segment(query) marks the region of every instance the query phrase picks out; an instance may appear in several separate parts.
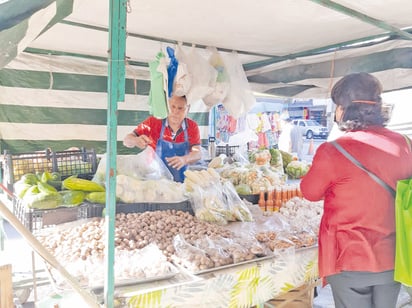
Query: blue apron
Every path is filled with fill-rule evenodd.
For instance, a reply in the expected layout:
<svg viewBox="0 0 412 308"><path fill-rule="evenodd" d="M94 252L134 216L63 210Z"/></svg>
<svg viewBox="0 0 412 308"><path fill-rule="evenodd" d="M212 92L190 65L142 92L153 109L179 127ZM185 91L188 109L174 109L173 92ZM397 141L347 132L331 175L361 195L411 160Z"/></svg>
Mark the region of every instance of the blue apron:
<svg viewBox="0 0 412 308"><path fill-rule="evenodd" d="M171 173L173 177L176 182L184 182L184 171L188 168L185 166L178 170L168 165L167 160L166 162L166 157L181 156L189 154L189 149L190 145L188 139L188 135L186 127L186 120L183 121L182 127L184 134L184 142L177 143L173 142L165 141L163 138L164 132L166 125L166 120L163 120L162 124L162 128L160 134L156 147L156 153L162 160Z"/></svg>

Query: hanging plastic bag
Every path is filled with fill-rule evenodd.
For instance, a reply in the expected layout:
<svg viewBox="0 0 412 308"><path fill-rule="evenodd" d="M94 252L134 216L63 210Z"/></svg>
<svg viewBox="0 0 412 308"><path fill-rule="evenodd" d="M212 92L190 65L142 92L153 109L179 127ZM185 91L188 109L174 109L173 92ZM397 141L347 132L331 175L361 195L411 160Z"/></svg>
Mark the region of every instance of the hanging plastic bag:
<svg viewBox="0 0 412 308"><path fill-rule="evenodd" d="M173 93L178 96L182 96L187 95L188 92L191 86L192 78L192 77L188 69L186 62L187 61L185 53L180 45L178 45L176 49L176 59L178 60L179 64L177 70L173 87Z"/></svg>
<svg viewBox="0 0 412 308"><path fill-rule="evenodd" d="M165 87L167 83L167 71L164 53L160 52L156 55L156 60L149 62L150 78L151 84L150 82L149 103L149 113L154 116L160 118L165 118L168 112L166 100Z"/></svg>
<svg viewBox="0 0 412 308"><path fill-rule="evenodd" d="M211 58L210 56L209 61L210 65L216 69L217 75L216 82L211 93L203 98L203 102L208 106L211 107L217 104L222 103L224 99L225 99L230 88L230 78L228 73L225 67L224 62L218 51L216 47L209 48L212 53Z"/></svg>
<svg viewBox="0 0 412 308"><path fill-rule="evenodd" d="M217 72L214 67L211 66L207 60L198 53L195 47L192 47L191 51L186 55L187 63L187 67L192 77L192 83L190 89L187 94L187 100L190 105L202 99L213 91L213 88L216 81L217 76Z"/></svg>
<svg viewBox="0 0 412 308"><path fill-rule="evenodd" d="M245 115L252 107L256 102L256 100L252 92L242 65L236 52L233 52L229 54L222 54L225 66L230 77L230 89L223 103L224 106L228 113L238 119L241 115Z"/></svg>
<svg viewBox="0 0 412 308"><path fill-rule="evenodd" d="M174 80L178 69L179 64L177 58L176 60L174 49L168 46L166 49L168 55L170 59L169 64L167 67L168 81L168 95L169 99L172 96Z"/></svg>
<svg viewBox="0 0 412 308"><path fill-rule="evenodd" d="M395 259L394 280L402 283L407 286L412 286L412 248L411 244L412 240L412 178L408 179L397 181L397 183L395 206L396 222L396 250Z"/></svg>

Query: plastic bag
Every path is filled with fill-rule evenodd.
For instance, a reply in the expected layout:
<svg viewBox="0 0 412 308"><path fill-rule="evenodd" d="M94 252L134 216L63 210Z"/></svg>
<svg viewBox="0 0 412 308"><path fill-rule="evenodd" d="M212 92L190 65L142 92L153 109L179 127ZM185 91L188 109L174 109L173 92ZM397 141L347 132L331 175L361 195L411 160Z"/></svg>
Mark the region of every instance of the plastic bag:
<svg viewBox="0 0 412 308"><path fill-rule="evenodd" d="M410 243L412 242L412 178L398 181L397 184L395 204L396 224L396 252L395 257L394 280L402 283L407 286L412 286L412 265L411 261L412 257L412 247Z"/></svg>
<svg viewBox="0 0 412 308"><path fill-rule="evenodd" d="M180 183L168 179L150 180L141 180L125 175L118 175L116 179L116 197L125 203L153 202L160 203L180 202L186 200L184 186Z"/></svg>
<svg viewBox="0 0 412 308"><path fill-rule="evenodd" d="M237 193L235 188L230 181L224 181L222 185L222 189L226 200L226 203L236 220L241 221L253 221L253 217L251 213L246 205L241 199Z"/></svg>
<svg viewBox="0 0 412 308"><path fill-rule="evenodd" d="M209 62L213 68L214 67L217 72L216 82L214 84L212 92L203 98L203 102L208 106L211 107L222 102L225 99L230 88L230 78L228 73L225 67L224 62L218 51L215 47L210 48L212 54L210 58L209 57Z"/></svg>
<svg viewBox="0 0 412 308"><path fill-rule="evenodd" d="M210 259L214 262L215 267L223 266L233 263L233 259L229 253L224 249L226 248L219 244L219 238L215 239L211 239L211 238L207 236L197 240L194 245L205 252Z"/></svg>
<svg viewBox="0 0 412 308"><path fill-rule="evenodd" d="M178 263L192 272L196 272L215 267L214 263L206 254L203 250L190 244L179 234L174 237L173 241L173 245L175 249L175 253L172 257L174 262Z"/></svg>
<svg viewBox="0 0 412 308"><path fill-rule="evenodd" d="M252 107L256 102L256 100L251 90L245 73L242 65L236 52L231 53L222 55L227 71L230 77L230 89L223 103L225 108L229 114L236 118L238 118L242 115L246 114Z"/></svg>
<svg viewBox="0 0 412 308"><path fill-rule="evenodd" d="M125 175L144 180L154 180L163 179L174 180L169 170L161 159L149 145L147 148L136 155L117 155L116 160L116 167L117 175ZM100 161L93 179L97 183L103 184L105 180L107 158L105 153Z"/></svg>
<svg viewBox="0 0 412 308"><path fill-rule="evenodd" d="M187 100L190 105L200 100L212 92L217 76L217 72L214 67L211 66L207 60L198 53L195 47L192 47L191 51L186 55L187 62L186 64L189 72L192 77L192 81L190 89L187 94Z"/></svg>
<svg viewBox="0 0 412 308"><path fill-rule="evenodd" d="M194 186L193 191L190 196L193 209L196 217L200 220L221 225L227 225L228 219L235 220L230 218L231 214L232 215L228 208L223 199L221 190L216 187L203 188L199 186Z"/></svg>
<svg viewBox="0 0 412 308"><path fill-rule="evenodd" d="M167 70L164 53L160 52L156 55L156 60L149 62L150 78L151 84L150 82L149 103L149 112L154 116L159 118L163 118L167 116L167 100L166 96L167 86Z"/></svg>
<svg viewBox="0 0 412 308"><path fill-rule="evenodd" d="M169 63L167 67L168 81L168 95L169 99L172 96L174 80L178 69L179 64L177 58L176 60L175 54L173 48L172 48L168 46L166 49L168 55L170 59Z"/></svg>
<svg viewBox="0 0 412 308"><path fill-rule="evenodd" d="M188 92L191 86L192 81L192 77L189 71L186 63L187 61L186 57L187 57L185 53L180 45L178 45L176 49L176 59L177 59L179 63L176 74L175 79L173 86L173 93L178 96L182 96L187 95Z"/></svg>

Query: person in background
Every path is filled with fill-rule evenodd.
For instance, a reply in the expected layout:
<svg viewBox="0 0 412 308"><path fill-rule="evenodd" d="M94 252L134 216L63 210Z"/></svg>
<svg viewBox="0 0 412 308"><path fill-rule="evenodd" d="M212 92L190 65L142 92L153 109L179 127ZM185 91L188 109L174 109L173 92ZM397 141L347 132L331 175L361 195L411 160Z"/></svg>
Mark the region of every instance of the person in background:
<svg viewBox="0 0 412 308"><path fill-rule="evenodd" d="M184 172L187 168L187 164L193 164L201 159L200 136L199 128L196 122L186 117L189 107L185 96L172 96L168 101L169 112L167 118L161 119L151 116L138 125L133 131L125 136L123 143L126 147L130 148L137 147L144 150L148 145L152 147L163 161L172 174L175 181L180 182L184 182Z"/></svg>
<svg viewBox="0 0 412 308"><path fill-rule="evenodd" d="M396 306L400 284L394 280L395 230L395 198L384 188L337 150L335 146L328 141L319 146L314 156L311 167L299 184L304 197L312 201L324 200L324 209L319 231L319 274L331 287L336 307L389 308ZM407 137L385 128L382 113L381 84L375 77L366 73L355 73L346 76L335 84L331 93L332 101L336 104L335 119L344 134L334 140L368 169L395 189L398 180L412 176L412 154Z"/></svg>
<svg viewBox="0 0 412 308"><path fill-rule="evenodd" d="M283 124L281 130L278 141L278 146L279 150L290 153L292 152L291 139L291 133L293 126L291 118L287 117L286 116L283 120Z"/></svg>
<svg viewBox="0 0 412 308"><path fill-rule="evenodd" d="M302 129L299 125L292 124L292 128L290 133L291 135L290 139L291 145L291 153L296 153L298 159L302 159L303 141L303 134Z"/></svg>

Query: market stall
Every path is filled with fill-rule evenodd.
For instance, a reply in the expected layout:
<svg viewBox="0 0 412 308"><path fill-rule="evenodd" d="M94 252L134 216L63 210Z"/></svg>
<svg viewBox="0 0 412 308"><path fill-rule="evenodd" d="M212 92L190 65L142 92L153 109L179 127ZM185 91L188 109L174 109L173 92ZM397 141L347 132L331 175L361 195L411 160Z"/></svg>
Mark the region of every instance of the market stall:
<svg viewBox="0 0 412 308"><path fill-rule="evenodd" d="M183 41L187 46L200 45L201 49L212 44L229 54L236 50L242 55L242 62L255 91L292 96L296 95L326 97L332 81L349 72L364 69L382 77L386 91L410 86L409 75L404 72L410 69L408 53L410 48L410 3L403 1L382 5L372 1L363 4L353 3L338 4L333 2L299 1L295 3L266 1L257 6L235 2L195 4L187 0L183 4L156 2L144 6L140 1L111 1L105 5L96 1L38 1L27 12L18 10L20 1L7 1L1 4L4 12L11 12L1 18L0 40L6 48L0 59L0 81L3 113L1 146L16 150L41 148L45 145L62 149L74 140L88 146L106 150L108 157L106 191L115 192L116 182L113 176L116 172L117 141L146 113L148 107L142 104L149 92L147 65L164 42L173 45ZM105 302L110 308L113 304L113 276L114 224L107 228L108 257ZM31 221L34 216L44 225L46 216L53 218L64 209L39 209L22 212ZM105 203L105 217L113 224L116 210L116 195L107 193ZM206 107L192 109L203 131L203 140L207 140ZM260 185L248 187L259 191L259 195L266 195L276 183L262 177ZM71 220L76 220L79 207L66 211ZM288 198L289 189L282 189L283 197L275 198L275 203ZM289 18L302 9L308 13L296 18ZM273 203L268 206L262 202L262 209L276 209ZM251 268L266 268L264 260ZM291 44L291 34L285 27L296 30ZM340 40L336 40L336 33L344 33ZM128 47L126 53L126 29L128 33ZM268 38L275 38L276 43L268 43ZM312 17L323 15L322 21ZM393 52L399 56L393 62ZM231 14L236 6L238 14ZM126 24L126 10L130 17ZM89 217L88 206L84 217ZM107 31L110 43L107 49ZM251 175L262 174L255 170ZM299 165L294 171L303 169ZM196 283L190 284L195 289Z"/></svg>
<svg viewBox="0 0 412 308"><path fill-rule="evenodd" d="M311 286L317 280L317 256L316 235L322 209L322 203L312 203L301 198L296 186L286 182L285 169L280 151L260 151L250 153L249 163L239 162L240 153L227 161L220 155L203 170L187 170L184 184L165 178L158 160L148 164L142 160L143 152L137 156L117 156L118 171L116 192L115 249L115 274L128 276L115 277L115 302L121 306L138 307L143 301L147 307L181 303L182 307L195 303L201 298L217 307L236 306L246 307L261 304L298 287ZM67 175L58 179L59 172L49 173L54 164L35 165L42 172L25 173L15 166L10 168L18 178L13 179L13 211L22 224L36 235L37 239L81 285L86 290L91 290L101 302L104 283L105 220L104 216L105 202L104 182L107 160L102 157L91 181ZM61 301L72 299L68 293L67 278L61 279L55 266L48 266L57 292L63 294ZM34 166L29 161L39 162L39 158L26 155L13 157L18 166ZM157 264L152 250L146 265L143 252L154 245L161 256ZM265 206L259 206L253 201L255 189L261 189L258 198L264 193ZM83 153L68 151L71 160L64 159L66 166L77 166L76 154ZM243 200L238 191L239 187L245 194ZM48 305L52 299L46 299L44 305ZM61 188L54 190L52 184ZM281 193L278 199L276 189Z"/></svg>

